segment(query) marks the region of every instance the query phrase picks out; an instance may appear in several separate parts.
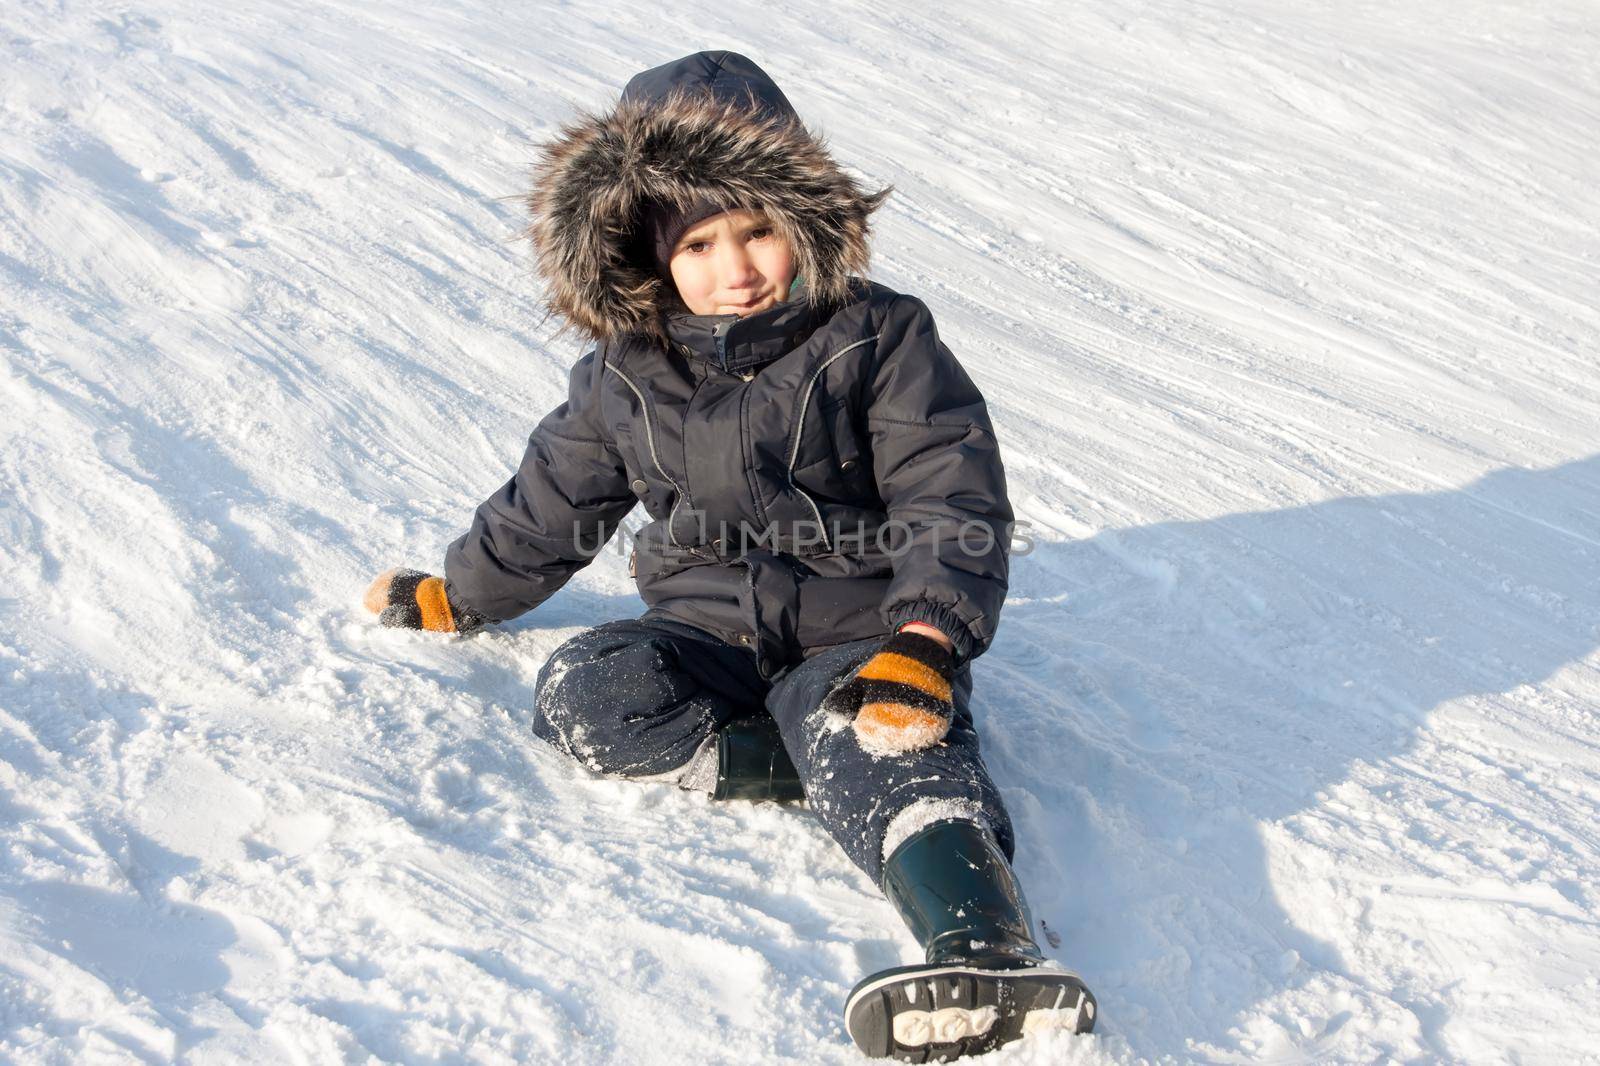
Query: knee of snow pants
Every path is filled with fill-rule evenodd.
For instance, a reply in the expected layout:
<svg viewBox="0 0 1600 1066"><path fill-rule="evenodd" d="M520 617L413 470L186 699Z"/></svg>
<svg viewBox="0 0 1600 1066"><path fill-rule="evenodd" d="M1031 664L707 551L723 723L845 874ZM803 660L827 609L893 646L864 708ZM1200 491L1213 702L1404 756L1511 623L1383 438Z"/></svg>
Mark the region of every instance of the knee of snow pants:
<svg viewBox="0 0 1600 1066"><path fill-rule="evenodd" d="M615 776L642 777L671 772L687 764L701 744L725 722L760 709L765 686L757 674L753 655L688 625L664 620L637 619L609 622L579 634L559 647L544 664L535 683L533 732L595 772Z"/></svg>
<svg viewBox="0 0 1600 1066"><path fill-rule="evenodd" d="M878 885L881 881L886 839L893 824L898 839L940 818L959 817L988 823L1009 859L1014 853L1013 827L1000 796L983 763L969 705L972 686L970 670L959 670L953 685L954 719L945 740L931 748L899 755L876 756L861 748L849 721L834 721L819 707L828 691L878 649L881 637L825 649L776 680L766 700L803 781L810 807L850 858Z"/></svg>

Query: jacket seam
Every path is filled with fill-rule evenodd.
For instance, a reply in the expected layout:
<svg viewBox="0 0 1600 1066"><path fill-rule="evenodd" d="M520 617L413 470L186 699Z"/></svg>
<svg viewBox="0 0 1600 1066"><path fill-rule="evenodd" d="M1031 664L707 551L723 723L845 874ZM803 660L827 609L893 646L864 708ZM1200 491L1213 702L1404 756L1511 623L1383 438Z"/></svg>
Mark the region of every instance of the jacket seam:
<svg viewBox="0 0 1600 1066"><path fill-rule="evenodd" d="M608 440L599 438L575 437L547 431L544 435L549 438L571 443L607 446L612 446L612 442Z"/></svg>
<svg viewBox="0 0 1600 1066"><path fill-rule="evenodd" d="M929 425L940 425L940 423L931 423L923 421L905 420L882 416L876 416L868 415L865 420L869 424L876 423L923 428Z"/></svg>
<svg viewBox="0 0 1600 1066"><path fill-rule="evenodd" d="M797 485L794 479L794 471L804 430L804 420L812 391L823 372L833 363L855 349L874 343L881 337L880 333L856 341L834 353L821 362L811 373L801 391L787 462L786 479L788 486L799 494L807 503L815 516L825 551L832 551L832 546L827 534L819 508L812 496Z"/></svg>

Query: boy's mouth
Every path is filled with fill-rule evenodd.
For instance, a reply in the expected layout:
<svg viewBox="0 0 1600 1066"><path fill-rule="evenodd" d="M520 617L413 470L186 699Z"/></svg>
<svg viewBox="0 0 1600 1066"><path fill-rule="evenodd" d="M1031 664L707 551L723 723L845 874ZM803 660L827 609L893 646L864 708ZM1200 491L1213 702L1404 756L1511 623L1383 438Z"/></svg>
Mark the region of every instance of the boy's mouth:
<svg viewBox="0 0 1600 1066"><path fill-rule="evenodd" d="M722 306L726 312L744 314L755 310L768 299L767 295L763 295L741 303L733 302L724 302Z"/></svg>

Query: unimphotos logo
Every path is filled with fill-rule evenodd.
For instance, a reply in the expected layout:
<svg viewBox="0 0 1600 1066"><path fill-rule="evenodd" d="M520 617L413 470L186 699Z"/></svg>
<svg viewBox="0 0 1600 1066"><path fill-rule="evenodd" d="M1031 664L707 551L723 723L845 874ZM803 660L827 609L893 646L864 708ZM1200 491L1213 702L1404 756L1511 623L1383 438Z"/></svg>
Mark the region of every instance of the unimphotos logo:
<svg viewBox="0 0 1600 1066"><path fill-rule="evenodd" d="M994 556L1003 536L1011 557L1030 555L1035 544L1028 521L1017 521L1000 524L974 519L955 524L948 521L908 522L896 518L870 525L860 521L852 528L836 523L828 527L811 520L755 526L745 521L734 527L720 521L713 536L702 512L684 508L673 528L680 534L674 542L660 521L638 526L573 523L573 541L586 556L597 556L608 544L621 556L639 549L658 552L685 551L732 559L756 550L802 555L828 553L848 556L873 554L893 559L919 549L941 551L948 545L971 558ZM684 537L685 519L694 532Z"/></svg>

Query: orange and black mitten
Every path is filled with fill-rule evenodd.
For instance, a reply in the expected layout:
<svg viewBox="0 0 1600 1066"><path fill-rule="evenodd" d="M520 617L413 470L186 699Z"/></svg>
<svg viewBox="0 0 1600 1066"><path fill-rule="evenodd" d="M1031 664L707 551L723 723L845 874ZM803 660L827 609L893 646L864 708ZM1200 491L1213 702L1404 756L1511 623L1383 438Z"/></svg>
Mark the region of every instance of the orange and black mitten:
<svg viewBox="0 0 1600 1066"><path fill-rule="evenodd" d="M939 743L948 731L953 716L952 681L955 671L954 658L936 641L919 633L901 632L892 636L865 662L827 696L824 707L831 712L848 716L862 748L875 754L894 755L923 749Z"/></svg>
<svg viewBox="0 0 1600 1066"><path fill-rule="evenodd" d="M443 579L419 571L401 568L388 571L376 578L365 594L364 605L379 616L380 623L388 627L407 628L449 633L467 633L483 625L485 620L470 610L459 608L451 603Z"/></svg>

